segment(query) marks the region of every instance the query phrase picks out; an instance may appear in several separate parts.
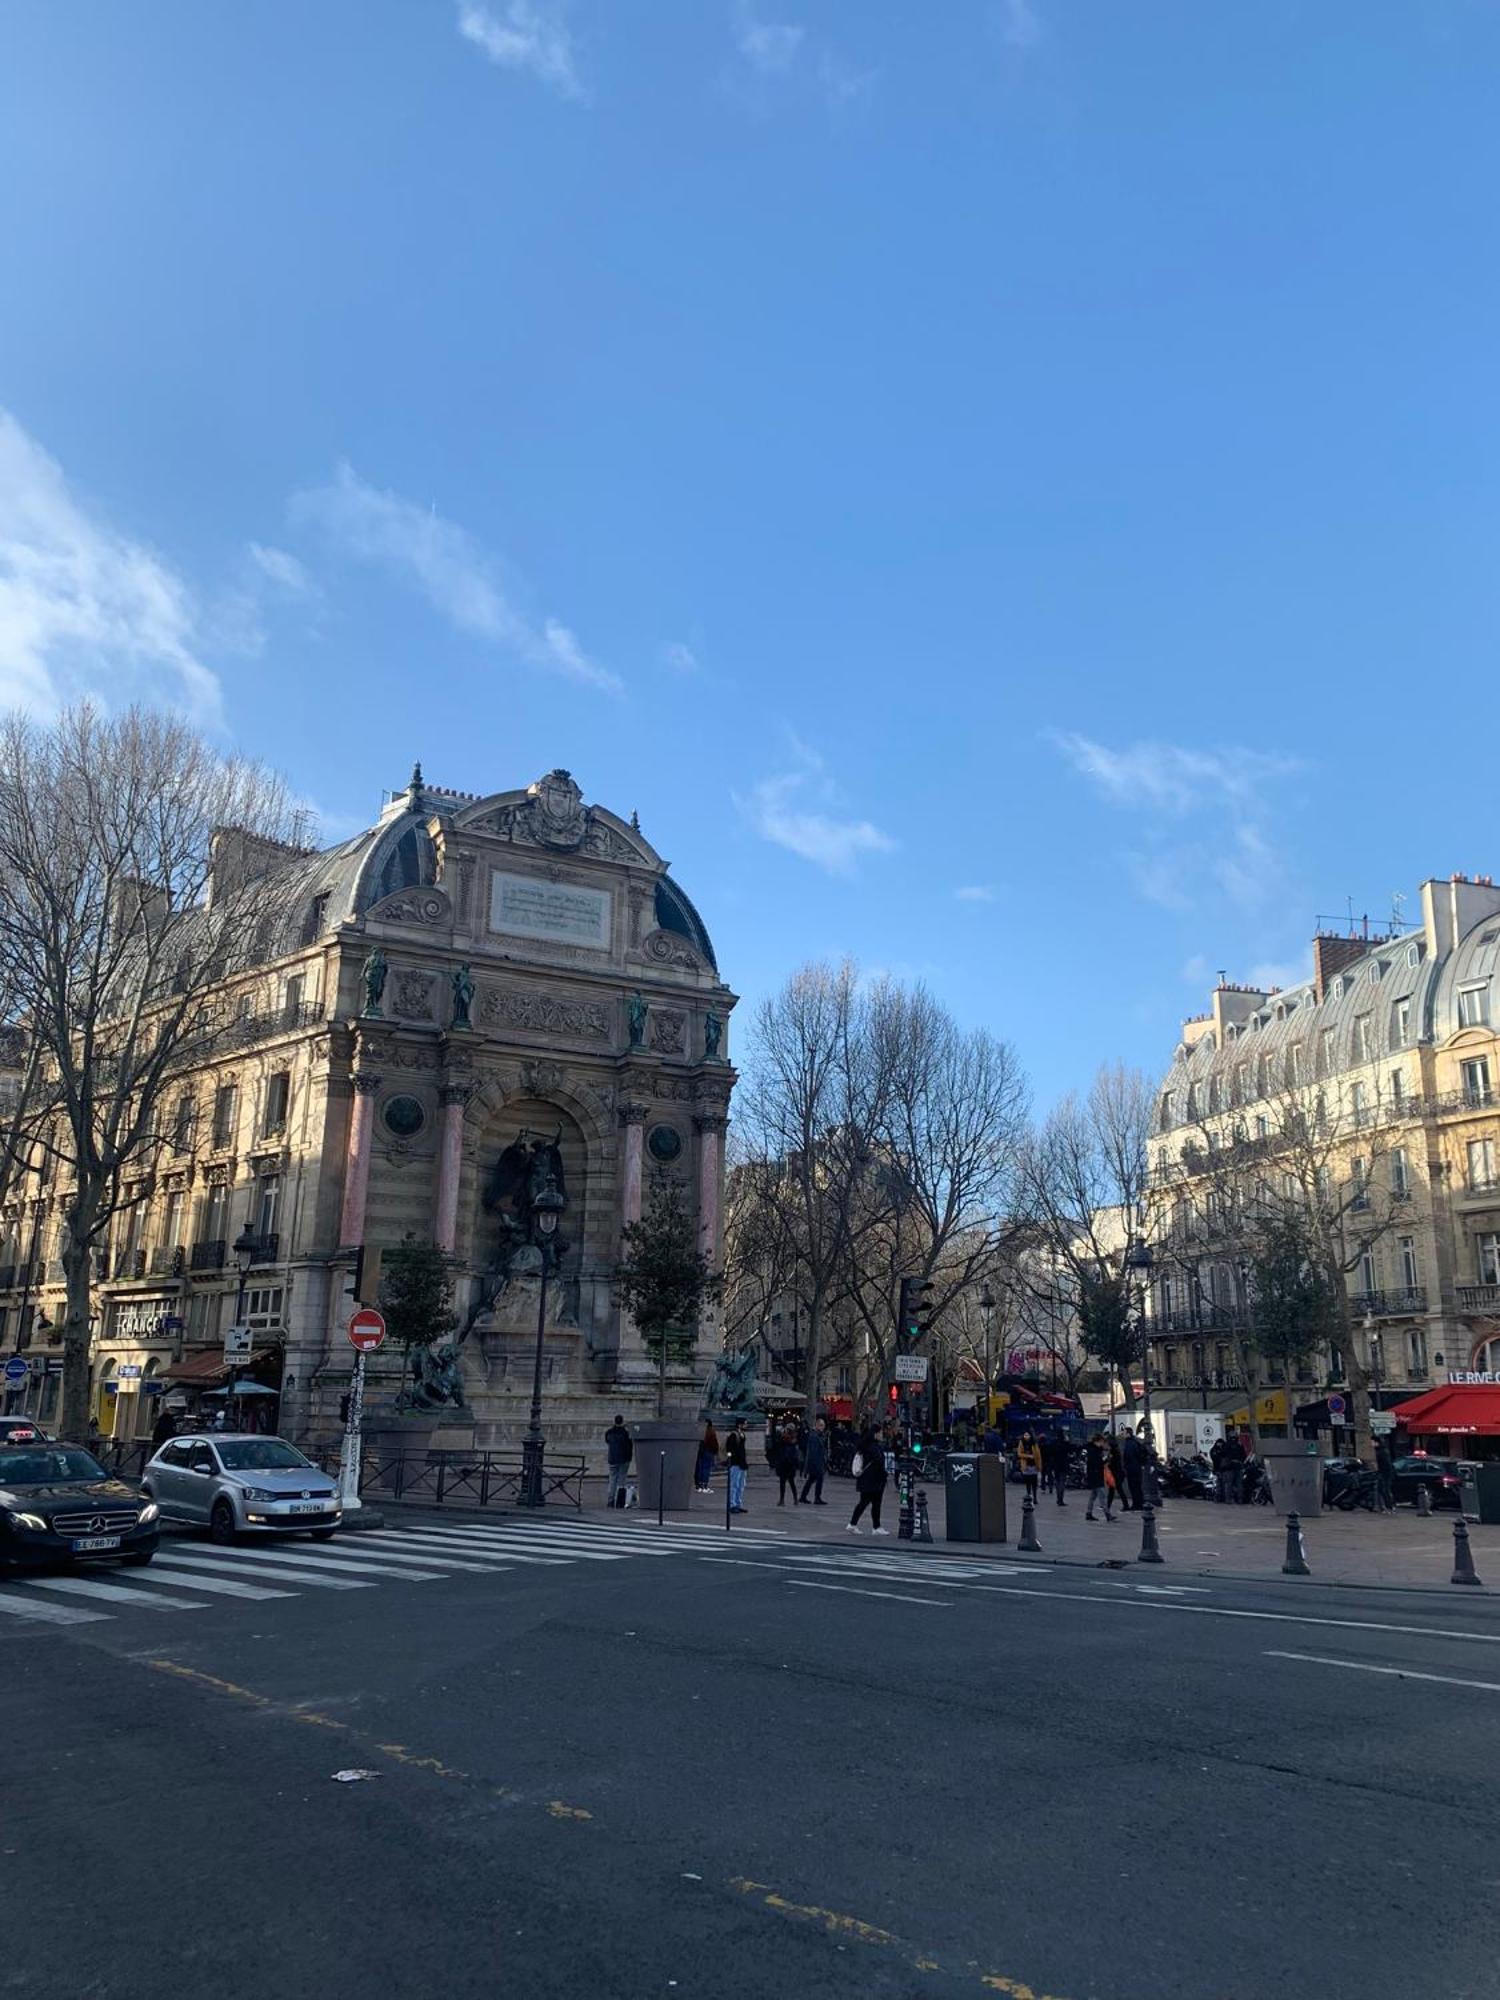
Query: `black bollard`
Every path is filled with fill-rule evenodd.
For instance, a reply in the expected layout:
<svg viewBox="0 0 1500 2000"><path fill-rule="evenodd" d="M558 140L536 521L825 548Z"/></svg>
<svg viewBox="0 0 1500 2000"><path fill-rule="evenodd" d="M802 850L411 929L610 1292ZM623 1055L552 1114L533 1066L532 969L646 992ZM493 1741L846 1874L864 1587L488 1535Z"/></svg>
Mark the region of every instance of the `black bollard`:
<svg viewBox="0 0 1500 2000"><path fill-rule="evenodd" d="M899 1501L898 1524L898 1538L908 1540L913 1539L913 1482L910 1472L899 1475L898 1485Z"/></svg>
<svg viewBox="0 0 1500 2000"><path fill-rule="evenodd" d="M1286 1516L1286 1549L1282 1572L1289 1575L1310 1575L1311 1571L1306 1559L1301 1530L1300 1515L1295 1510Z"/></svg>
<svg viewBox="0 0 1500 2000"><path fill-rule="evenodd" d="M727 1460L725 1467L726 1491L725 1518L726 1532L732 1532L732 1495L733 1491L732 1470Z"/></svg>
<svg viewBox="0 0 1500 2000"><path fill-rule="evenodd" d="M915 1496L915 1518L914 1541L921 1543L931 1543L933 1539L930 1524L926 1492L919 1489Z"/></svg>
<svg viewBox="0 0 1500 2000"><path fill-rule="evenodd" d="M1023 1498L1022 1509L1022 1525L1021 1534L1017 1547L1020 1552L1041 1553L1041 1545L1037 1537L1035 1521L1035 1505L1029 1493Z"/></svg>
<svg viewBox="0 0 1500 2000"><path fill-rule="evenodd" d="M664 1514L665 1452L661 1452L659 1456L658 1524L663 1526Z"/></svg>
<svg viewBox="0 0 1500 2000"><path fill-rule="evenodd" d="M1142 1544L1137 1560L1144 1563L1160 1564L1165 1561L1158 1544L1155 1510L1148 1502L1142 1512Z"/></svg>
<svg viewBox="0 0 1500 2000"><path fill-rule="evenodd" d="M1480 1586L1481 1581L1474 1568L1467 1527L1461 1518L1454 1523L1454 1568L1450 1582L1456 1585Z"/></svg>

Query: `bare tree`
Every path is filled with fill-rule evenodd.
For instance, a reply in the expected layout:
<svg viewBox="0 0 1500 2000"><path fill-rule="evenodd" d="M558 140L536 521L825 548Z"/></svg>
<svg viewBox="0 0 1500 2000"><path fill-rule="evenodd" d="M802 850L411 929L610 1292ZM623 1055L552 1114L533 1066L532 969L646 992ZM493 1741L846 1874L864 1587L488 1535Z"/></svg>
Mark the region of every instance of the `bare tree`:
<svg viewBox="0 0 1500 2000"><path fill-rule="evenodd" d="M931 1365L950 1379L960 1351L958 1329L949 1325L963 1300L997 1272L1011 1236L1016 1176L1026 1125L1027 1087L1012 1049L983 1028L964 1031L926 989L889 986L882 994L876 1029L887 1047L882 1069L891 1081L876 1166L861 1193L872 1212L869 1228L850 1239L862 1252L846 1283L850 1304L864 1328L870 1374L877 1383L891 1379L898 1345L897 1309L902 1275L932 1282L926 1308L934 1326Z"/></svg>
<svg viewBox="0 0 1500 2000"><path fill-rule="evenodd" d="M1359 1455L1371 1452L1370 1370L1357 1342L1347 1281L1383 1236L1418 1219L1419 1209L1409 1176L1391 1171L1400 1123L1380 1127L1330 1109L1324 1091L1291 1086L1265 1102L1264 1131L1250 1138L1237 1122L1199 1123L1173 1163L1157 1172L1156 1184L1167 1209L1164 1237L1171 1261L1196 1303L1205 1295L1205 1270L1219 1273L1214 1292L1230 1287L1234 1293L1227 1328L1249 1396L1251 1434L1260 1439L1255 1404L1263 1361L1286 1377L1290 1365L1321 1348L1338 1348L1344 1360Z"/></svg>
<svg viewBox="0 0 1500 2000"><path fill-rule="evenodd" d="M1060 1306L1088 1354L1119 1377L1128 1407L1135 1403L1129 1370L1141 1354L1141 1325L1130 1253L1147 1225L1148 1183L1147 1142L1154 1106L1154 1090L1144 1074L1115 1066L1100 1069L1083 1099L1069 1096L1058 1104L1026 1145L1021 1165L1019 1207L1032 1244L1043 1251Z"/></svg>
<svg viewBox="0 0 1500 2000"><path fill-rule="evenodd" d="M23 1146L39 1183L44 1164L55 1170L64 1227L60 1252L67 1292L63 1329L62 1429L77 1436L87 1423L88 1335L95 1251L126 1198L125 1175L148 1175L156 1160L161 1092L175 1069L210 1055L227 1020L215 1007L215 989L249 958L262 903L244 869L214 868L216 835L234 851L280 838L289 821L282 787L257 766L222 757L179 722L135 710L110 718L85 704L45 727L16 713L0 721L0 990L21 1002L33 1071Z"/></svg>
<svg viewBox="0 0 1500 2000"><path fill-rule="evenodd" d="M804 1317L803 1377L806 1395L816 1397L831 1303L872 1220L863 1198L891 1100L890 1041L877 1031L885 990L864 988L853 964L805 966L757 1010L737 1111L744 1202L756 1205L762 1252L789 1275Z"/></svg>

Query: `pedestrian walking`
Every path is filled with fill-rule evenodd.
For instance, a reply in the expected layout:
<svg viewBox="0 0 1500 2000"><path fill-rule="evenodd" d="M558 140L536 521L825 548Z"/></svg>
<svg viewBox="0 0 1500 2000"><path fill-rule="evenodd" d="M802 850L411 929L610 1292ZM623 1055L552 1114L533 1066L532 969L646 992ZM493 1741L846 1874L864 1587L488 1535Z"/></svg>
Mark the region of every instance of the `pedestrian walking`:
<svg viewBox="0 0 1500 2000"><path fill-rule="evenodd" d="M1050 1467L1053 1490L1058 1506L1066 1505L1065 1495L1071 1462L1071 1446L1066 1434L1059 1429L1048 1442L1046 1455Z"/></svg>
<svg viewBox="0 0 1500 2000"><path fill-rule="evenodd" d="M1134 1431L1128 1431L1121 1445L1121 1458L1126 1486L1132 1510L1140 1511L1144 1505L1144 1477L1145 1461L1140 1439Z"/></svg>
<svg viewBox="0 0 1500 2000"><path fill-rule="evenodd" d="M827 1420L820 1416L806 1438L803 1463L804 1481L800 1496L801 1503L808 1503L810 1491L813 1495L812 1504L825 1505L822 1490L828 1462Z"/></svg>
<svg viewBox="0 0 1500 2000"><path fill-rule="evenodd" d="M798 1487L799 1459L796 1431L789 1422L780 1430L772 1460L772 1467L779 1479L778 1506L784 1505L789 1488L794 1506L798 1503Z"/></svg>
<svg viewBox="0 0 1500 2000"><path fill-rule="evenodd" d="M718 1436L710 1419L705 1424L699 1446L696 1465L695 1482L698 1493L708 1493L712 1491L711 1480L720 1450Z"/></svg>
<svg viewBox="0 0 1500 2000"><path fill-rule="evenodd" d="M1377 1479L1377 1490L1380 1512L1393 1513L1395 1509L1395 1483L1394 1462L1386 1440L1382 1438L1376 1441L1374 1454Z"/></svg>
<svg viewBox="0 0 1500 2000"><path fill-rule="evenodd" d="M1112 1433L1108 1442L1106 1456L1107 1482L1111 1487L1114 1497L1120 1504L1122 1511L1127 1511L1130 1506L1119 1438Z"/></svg>
<svg viewBox="0 0 1500 2000"><path fill-rule="evenodd" d="M1110 1520L1114 1494L1113 1486L1108 1483L1108 1456L1103 1439L1096 1435L1088 1440L1085 1447L1085 1474L1088 1496L1085 1518L1093 1521L1101 1517L1095 1512L1096 1503L1103 1497L1104 1519Z"/></svg>
<svg viewBox="0 0 1500 2000"><path fill-rule="evenodd" d="M151 1434L151 1443L153 1450L159 1449L161 1445L176 1435L176 1420L174 1414L164 1409L158 1415Z"/></svg>
<svg viewBox="0 0 1500 2000"><path fill-rule="evenodd" d="M612 1424L604 1434L608 1471L607 1507L615 1508L626 1505L626 1490L630 1467L633 1460L633 1439L622 1415L617 1413Z"/></svg>
<svg viewBox="0 0 1500 2000"><path fill-rule="evenodd" d="M1225 1441L1222 1436L1215 1439L1212 1445L1209 1456L1215 1482L1215 1499L1221 1504L1226 1501L1228 1480L1227 1465L1227 1449Z"/></svg>
<svg viewBox="0 0 1500 2000"><path fill-rule="evenodd" d="M745 1512L744 1495L748 1468L745 1427L742 1419L735 1419L726 1446L729 1488L729 1510L731 1514Z"/></svg>
<svg viewBox="0 0 1500 2000"><path fill-rule="evenodd" d="M1240 1503L1244 1497L1244 1478L1246 1455L1241 1438L1232 1433L1225 1438L1224 1470L1226 1489L1226 1502Z"/></svg>
<svg viewBox="0 0 1500 2000"><path fill-rule="evenodd" d="M992 1420L986 1426L983 1433L980 1447L982 1452L989 1455L1003 1456L1004 1446L1003 1437Z"/></svg>
<svg viewBox="0 0 1500 2000"><path fill-rule="evenodd" d="M1042 1466L1042 1453L1031 1431L1027 1430L1023 1434L1016 1453L1017 1464L1020 1471L1026 1495L1035 1503Z"/></svg>
<svg viewBox="0 0 1500 2000"><path fill-rule="evenodd" d="M881 1527L881 1504L887 1481L886 1458L882 1442L867 1428L862 1434L855 1458L855 1481L858 1498L848 1526L852 1532L859 1532L859 1521L868 1506L871 1516L872 1534L888 1535L890 1530Z"/></svg>

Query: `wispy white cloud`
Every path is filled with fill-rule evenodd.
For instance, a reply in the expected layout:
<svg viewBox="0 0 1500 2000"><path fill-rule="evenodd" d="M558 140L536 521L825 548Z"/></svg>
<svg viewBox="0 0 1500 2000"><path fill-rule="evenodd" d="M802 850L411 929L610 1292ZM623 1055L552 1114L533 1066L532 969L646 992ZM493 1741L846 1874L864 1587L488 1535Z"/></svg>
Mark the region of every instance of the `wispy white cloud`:
<svg viewBox="0 0 1500 2000"><path fill-rule="evenodd" d="M997 19L1000 38L1007 46L1023 50L1035 47L1043 37L1043 24L1030 0L1002 0Z"/></svg>
<svg viewBox="0 0 1500 2000"><path fill-rule="evenodd" d="M251 541L248 546L248 557L255 571L279 590L294 596L307 595L312 589L311 579L304 564L287 550Z"/></svg>
<svg viewBox="0 0 1500 2000"><path fill-rule="evenodd" d="M201 725L221 720L221 690L216 676L199 657L198 609L186 583L156 551L109 526L72 494L61 467L10 413L0 409L0 706L21 706L44 715L85 694L109 703L134 699L180 705Z"/></svg>
<svg viewBox="0 0 1500 2000"><path fill-rule="evenodd" d="M512 606L494 560L464 528L395 494L366 483L348 464L342 464L330 484L293 495L288 512L295 526L312 529L344 556L379 568L418 592L454 628L492 644L515 656L601 690L619 692L620 677L588 657L571 629L551 616L536 625Z"/></svg>
<svg viewBox="0 0 1500 2000"><path fill-rule="evenodd" d="M762 76L784 75L796 63L805 42L806 30L801 24L760 20L746 0L741 0L734 14L734 38L737 51L750 68Z"/></svg>
<svg viewBox="0 0 1500 2000"><path fill-rule="evenodd" d="M1282 859L1267 830L1271 788L1305 768L1298 758L1234 746L1210 749L1149 740L1114 749L1079 733L1059 731L1051 739L1071 765L1112 806L1139 814L1146 845L1126 855L1140 893L1165 907L1185 911L1207 894L1219 895L1246 909L1266 902L1284 872Z"/></svg>
<svg viewBox="0 0 1500 2000"><path fill-rule="evenodd" d="M661 655L663 663L674 671L683 674L692 674L699 671L700 663L697 656L691 647L684 643L673 641L663 646Z"/></svg>
<svg viewBox="0 0 1500 2000"><path fill-rule="evenodd" d="M990 885L966 885L955 888L954 893L955 899L966 903L985 904L994 902L996 898L996 890Z"/></svg>
<svg viewBox="0 0 1500 2000"><path fill-rule="evenodd" d="M776 87L793 80L821 95L831 111L838 111L862 97L876 79L876 70L854 68L833 46L812 41L802 23L770 20L758 13L750 0L737 0L730 19L734 44L741 68L752 86L751 101L764 105Z"/></svg>
<svg viewBox="0 0 1500 2000"><path fill-rule="evenodd" d="M578 74L571 34L559 7L544 0L509 0L499 12L474 0L461 0L458 9L458 32L499 67L532 75L562 97L577 103L587 102L587 93Z"/></svg>
<svg viewBox="0 0 1500 2000"><path fill-rule="evenodd" d="M793 738L793 767L763 779L735 801L753 829L764 839L785 848L835 875L851 875L862 857L892 851L898 843L868 820L847 816L836 809L843 803L820 755Z"/></svg>
<svg viewBox="0 0 1500 2000"><path fill-rule="evenodd" d="M1252 966L1245 982L1260 991L1282 990L1299 985L1310 979L1312 970L1310 952L1306 951L1297 958L1278 960L1262 960Z"/></svg>

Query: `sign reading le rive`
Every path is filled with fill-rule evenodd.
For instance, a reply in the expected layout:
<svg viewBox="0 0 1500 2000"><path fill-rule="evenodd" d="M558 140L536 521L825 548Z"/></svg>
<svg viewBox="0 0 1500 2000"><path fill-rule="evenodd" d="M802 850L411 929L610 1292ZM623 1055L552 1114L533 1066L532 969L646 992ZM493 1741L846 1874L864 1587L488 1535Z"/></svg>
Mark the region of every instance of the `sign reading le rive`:
<svg viewBox="0 0 1500 2000"><path fill-rule="evenodd" d="M490 929L531 938L563 942L603 950L608 949L611 939L611 898L608 891L497 871L491 877Z"/></svg>
<svg viewBox="0 0 1500 2000"><path fill-rule="evenodd" d="M929 1362L926 1356L908 1354L895 1357L894 1380L899 1383L925 1383L927 1379Z"/></svg>

